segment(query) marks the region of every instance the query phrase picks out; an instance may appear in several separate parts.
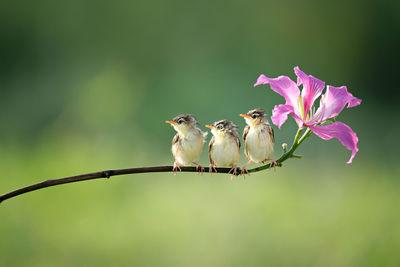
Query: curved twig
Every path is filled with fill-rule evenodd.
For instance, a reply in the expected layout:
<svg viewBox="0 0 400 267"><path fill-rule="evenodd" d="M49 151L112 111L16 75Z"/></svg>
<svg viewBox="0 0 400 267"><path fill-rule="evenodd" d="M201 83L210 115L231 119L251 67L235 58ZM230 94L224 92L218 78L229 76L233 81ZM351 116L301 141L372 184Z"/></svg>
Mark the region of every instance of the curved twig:
<svg viewBox="0 0 400 267"><path fill-rule="evenodd" d="M25 187L15 190L0 196L0 203L3 201L16 196L33 191L48 187L64 184L95 179L105 178L109 178L113 176L142 173L165 172L173 172L173 166L154 166L150 167L144 167L123 169L109 170L102 171L90 173L67 177L54 179L51 179ZM198 169L195 167L180 167L182 172L198 172ZM232 169L228 168L216 168L217 173L223 174L227 174ZM248 170L248 172L253 172L262 171L256 168ZM263 166L264 167L270 168L272 167L271 163ZM208 173L209 171L209 167L204 167L204 171ZM276 166L282 166L280 164ZM240 168L239 171L240 174Z"/></svg>
<svg viewBox="0 0 400 267"><path fill-rule="evenodd" d="M46 180L45 181L15 190L0 196L0 203L10 198L33 191L48 187L69 183L102 178L109 178L112 176L141 173L164 172L173 172L173 166L154 166L150 167L145 167L122 169L112 170L108 170L61 178ZM284 153L276 162L276 164L271 163L247 170L247 173L253 173L269 169L276 166L281 167L284 161L290 158L301 158L301 156L295 155L293 153L298 147L311 133L311 132L308 128L300 138L303 129L299 129L296 134L293 144L290 150ZM194 167L180 167L182 172L198 172L198 168ZM218 174L229 174L231 170L230 168L216 168ZM203 172L209 172L209 167L205 167ZM239 167L238 173L240 174L241 171Z"/></svg>

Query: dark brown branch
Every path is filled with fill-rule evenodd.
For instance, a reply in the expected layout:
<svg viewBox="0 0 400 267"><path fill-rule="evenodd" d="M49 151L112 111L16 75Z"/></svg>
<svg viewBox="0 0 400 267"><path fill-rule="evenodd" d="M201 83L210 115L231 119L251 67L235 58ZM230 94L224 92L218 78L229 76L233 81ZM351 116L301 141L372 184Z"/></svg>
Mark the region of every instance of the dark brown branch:
<svg viewBox="0 0 400 267"><path fill-rule="evenodd" d="M90 173L68 177L63 178L51 179L15 190L0 196L0 203L3 201L16 196L33 191L52 186L63 184L76 182L89 180L103 178L109 178L112 176L141 173L164 172L173 172L173 166L155 166L153 167L146 167L123 169L111 170L107 170L103 171ZM271 164L263 165L263 169L257 168L251 169L247 171L250 173L257 172L272 167ZM199 172L195 167L181 167L182 172ZM222 174L226 174L230 172L231 168L216 168L218 173ZM209 167L204 168L205 173L209 173ZM281 167L281 164L276 165ZM239 171L240 174L240 168Z"/></svg>

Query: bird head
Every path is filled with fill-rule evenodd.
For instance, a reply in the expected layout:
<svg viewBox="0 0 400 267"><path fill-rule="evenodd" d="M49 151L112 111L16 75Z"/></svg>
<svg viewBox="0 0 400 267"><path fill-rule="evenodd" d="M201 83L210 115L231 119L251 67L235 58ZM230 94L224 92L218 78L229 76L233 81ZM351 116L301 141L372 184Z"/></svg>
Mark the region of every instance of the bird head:
<svg viewBox="0 0 400 267"><path fill-rule="evenodd" d="M255 110L250 110L248 113L244 114L240 114L240 116L244 117L247 124L252 127L256 127L256 126L261 124L265 122L265 110L261 109L253 109Z"/></svg>
<svg viewBox="0 0 400 267"><path fill-rule="evenodd" d="M188 131L195 129L198 123L194 116L190 114L184 114L177 116L171 120L167 120L166 123L171 124L178 133L184 134L188 133Z"/></svg>
<svg viewBox="0 0 400 267"><path fill-rule="evenodd" d="M206 125L206 127L210 128L213 135L217 137L222 137L226 135L227 134L234 135L232 136L238 137L238 134L237 127L233 122L226 120L221 120L216 122L212 125Z"/></svg>

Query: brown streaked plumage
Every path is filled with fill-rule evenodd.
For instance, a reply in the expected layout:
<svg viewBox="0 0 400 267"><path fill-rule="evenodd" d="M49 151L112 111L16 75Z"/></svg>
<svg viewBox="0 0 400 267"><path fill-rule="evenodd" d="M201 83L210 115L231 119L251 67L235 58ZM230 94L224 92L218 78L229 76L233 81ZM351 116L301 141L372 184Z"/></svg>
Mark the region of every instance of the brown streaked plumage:
<svg viewBox="0 0 400 267"><path fill-rule="evenodd" d="M215 139L216 138L212 137L209 144L209 160L211 165L214 166L215 166L215 163L212 158L211 153L215 140Z"/></svg>
<svg viewBox="0 0 400 267"><path fill-rule="evenodd" d="M224 120L215 122L213 125L207 125L207 127L211 129L213 136L209 144L210 173L214 169L215 172L217 167L231 167L232 175L237 175L237 164L239 159L240 153L240 143L239 136L236 125L230 121Z"/></svg>
<svg viewBox="0 0 400 267"><path fill-rule="evenodd" d="M184 114L176 117L173 120L165 122L172 125L177 132L172 141L172 153L175 159L174 164L174 172L180 169L179 165L186 165L195 164L197 168L201 168L202 172L205 169L199 164L195 162L199 159L201 154L205 136L208 134L203 132L197 127L198 123L194 116L190 114Z"/></svg>
<svg viewBox="0 0 400 267"><path fill-rule="evenodd" d="M245 148L244 146L244 150L247 160L248 158L248 149L246 144L246 140L248 133L250 129L250 126L246 125L244 129L243 135L242 137L244 142Z"/></svg>
<svg viewBox="0 0 400 267"><path fill-rule="evenodd" d="M273 151L274 139L274 131L265 118L265 111L261 109L254 109L245 114L240 114L240 116L244 117L247 124L244 130L243 134L243 138L245 145L245 154L248 161L242 168L242 173L247 173L247 168L246 170L247 165L253 162L257 163L261 162L263 163L266 161L271 160L276 164L275 160L268 158Z"/></svg>

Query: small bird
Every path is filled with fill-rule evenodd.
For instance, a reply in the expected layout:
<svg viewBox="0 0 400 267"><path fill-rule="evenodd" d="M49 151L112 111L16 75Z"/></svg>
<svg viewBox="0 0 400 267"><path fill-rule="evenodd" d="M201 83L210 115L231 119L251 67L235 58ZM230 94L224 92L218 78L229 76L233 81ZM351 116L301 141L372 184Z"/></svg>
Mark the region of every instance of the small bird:
<svg viewBox="0 0 400 267"><path fill-rule="evenodd" d="M172 141L172 153L175 159L174 164L173 170L176 174L177 170L181 171L180 165L189 165L192 163L196 165L196 169L201 168L201 171L204 172L204 168L196 162L200 157L204 143L205 138L208 133L202 131L197 127L198 123L194 116L190 114L183 114L176 117L172 120L168 120L165 122L172 125L177 132Z"/></svg>
<svg viewBox="0 0 400 267"><path fill-rule="evenodd" d="M265 111L261 109L250 110L247 114L240 114L240 116L244 117L247 125L244 130L243 135L243 140L245 145L244 150L248 161L242 168L242 174L248 173L246 167L251 163L257 163L261 162L263 163L269 160L276 164L275 160L268 157L273 153L274 147L274 132L272 128L268 122L265 118Z"/></svg>
<svg viewBox="0 0 400 267"><path fill-rule="evenodd" d="M221 120L216 122L212 125L206 125L206 127L210 128L213 136L209 144L209 152L210 166L209 170L211 174L213 168L217 172L215 168L218 167L229 167L233 168L228 172L234 175L238 174L237 164L239 160L240 152L240 143L239 136L236 125L230 121L225 120Z"/></svg>

